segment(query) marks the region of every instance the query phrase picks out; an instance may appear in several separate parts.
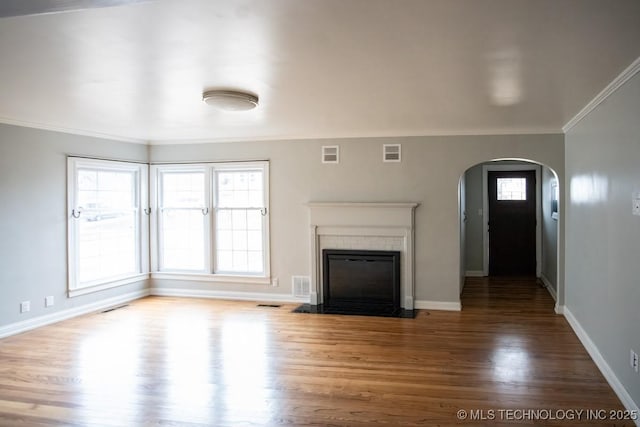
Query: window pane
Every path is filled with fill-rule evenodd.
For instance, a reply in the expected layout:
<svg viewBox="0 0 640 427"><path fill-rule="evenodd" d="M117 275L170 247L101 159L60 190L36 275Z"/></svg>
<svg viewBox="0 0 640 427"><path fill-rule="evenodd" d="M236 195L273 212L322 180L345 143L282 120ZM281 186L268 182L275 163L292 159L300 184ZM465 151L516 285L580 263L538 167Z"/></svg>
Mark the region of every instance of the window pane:
<svg viewBox="0 0 640 427"><path fill-rule="evenodd" d="M233 264L232 271L237 272L248 272L248 259L246 251L233 251Z"/></svg>
<svg viewBox="0 0 640 427"><path fill-rule="evenodd" d="M248 190L248 173L244 171L239 171L241 172L237 172L227 173L233 176L233 182L234 190Z"/></svg>
<svg viewBox="0 0 640 427"><path fill-rule="evenodd" d="M258 274L264 272L263 251L263 218L259 209L265 207L264 194L264 178L262 170L222 170L216 172L216 204L217 216L216 227L217 241L216 268L217 272Z"/></svg>
<svg viewBox="0 0 640 427"><path fill-rule="evenodd" d="M217 210L217 216L216 220L219 230L232 230L232 211L226 210Z"/></svg>
<svg viewBox="0 0 640 427"><path fill-rule="evenodd" d="M260 208L264 206L263 194L263 180L262 171L225 171L217 173L217 206L221 208L238 207L238 208L255 207Z"/></svg>
<svg viewBox="0 0 640 427"><path fill-rule="evenodd" d="M526 178L497 178L497 200L526 200Z"/></svg>
<svg viewBox="0 0 640 427"><path fill-rule="evenodd" d="M262 231L247 231L247 246L248 250L257 251L262 251Z"/></svg>
<svg viewBox="0 0 640 427"><path fill-rule="evenodd" d="M247 210L247 230L262 230L262 216L259 210Z"/></svg>
<svg viewBox="0 0 640 427"><path fill-rule="evenodd" d="M206 175L205 170L192 170L190 171L167 171L161 173L160 190L160 213L161 217L160 226L161 241L160 256L162 270L175 270L204 271L206 264L206 247L208 241L205 235L207 216L203 215L201 209L207 206L205 189Z"/></svg>
<svg viewBox="0 0 640 427"><path fill-rule="evenodd" d="M249 190L257 190L261 192L263 191L263 180L262 171L254 171L249 173Z"/></svg>
<svg viewBox="0 0 640 427"><path fill-rule="evenodd" d="M232 271L233 269L232 255L232 251L228 250L219 250L217 253L217 264L218 270L223 271Z"/></svg>
<svg viewBox="0 0 640 427"><path fill-rule="evenodd" d="M253 190L248 192L248 201L247 205L253 207L262 207L264 204L262 191Z"/></svg>
<svg viewBox="0 0 640 427"><path fill-rule="evenodd" d="M216 233L217 251L216 272L239 273L263 273L263 234L262 217L259 210L253 209L236 209L217 209Z"/></svg>
<svg viewBox="0 0 640 427"><path fill-rule="evenodd" d="M205 172L166 172L162 174L162 197L161 199L162 207L174 208L181 207L189 207L200 208L205 206Z"/></svg>
<svg viewBox="0 0 640 427"><path fill-rule="evenodd" d="M233 234L232 230L219 230L217 234L217 248L220 250L233 250Z"/></svg>
<svg viewBox="0 0 640 427"><path fill-rule="evenodd" d="M239 251L246 251L247 249L247 232L244 230L234 230L233 233L233 249Z"/></svg>
<svg viewBox="0 0 640 427"><path fill-rule="evenodd" d="M162 246L161 250L162 264L162 269L189 270L195 270L200 271L204 270L205 264L205 217L200 210L174 209L165 209L161 212L162 222Z"/></svg>
<svg viewBox="0 0 640 427"><path fill-rule="evenodd" d="M247 214L246 210L233 210L232 213L232 226L234 230L246 230L247 226Z"/></svg>
<svg viewBox="0 0 640 427"><path fill-rule="evenodd" d="M83 211L88 211L111 210L117 209L124 210L132 209L135 205L136 196L135 189L135 182L136 178L134 172L87 170L78 170L78 193L77 205Z"/></svg>
<svg viewBox="0 0 640 427"><path fill-rule="evenodd" d="M248 272L253 273L259 273L263 271L263 255L261 251L248 251Z"/></svg>
<svg viewBox="0 0 640 427"><path fill-rule="evenodd" d="M72 285L78 288L97 282L117 277L135 274L140 271L137 240L138 234L137 192L138 172L130 170L118 170L83 167L78 167L76 174L75 205L81 215L73 224L77 238L76 257L77 263L76 268L77 282Z"/></svg>
<svg viewBox="0 0 640 427"><path fill-rule="evenodd" d="M136 250L137 223L135 212L128 212L118 212L118 215L99 218L93 214L87 215L83 214L79 220L78 257L78 274L80 284L123 275L138 273Z"/></svg>

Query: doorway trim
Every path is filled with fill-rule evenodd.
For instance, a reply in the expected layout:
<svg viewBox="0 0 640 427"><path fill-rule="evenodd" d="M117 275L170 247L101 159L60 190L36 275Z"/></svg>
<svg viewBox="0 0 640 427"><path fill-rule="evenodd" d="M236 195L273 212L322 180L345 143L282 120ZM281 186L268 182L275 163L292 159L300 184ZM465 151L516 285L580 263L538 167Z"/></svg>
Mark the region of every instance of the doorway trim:
<svg viewBox="0 0 640 427"><path fill-rule="evenodd" d="M506 165L500 164L483 164L482 169L483 208L482 212L483 230L483 276L489 276L489 229L488 225L489 217L488 178L488 171L515 171L534 170L536 182L535 190L536 200L536 277L540 277L542 270L542 241L541 204L542 198L541 168L539 164L530 163L522 164L510 164Z"/></svg>

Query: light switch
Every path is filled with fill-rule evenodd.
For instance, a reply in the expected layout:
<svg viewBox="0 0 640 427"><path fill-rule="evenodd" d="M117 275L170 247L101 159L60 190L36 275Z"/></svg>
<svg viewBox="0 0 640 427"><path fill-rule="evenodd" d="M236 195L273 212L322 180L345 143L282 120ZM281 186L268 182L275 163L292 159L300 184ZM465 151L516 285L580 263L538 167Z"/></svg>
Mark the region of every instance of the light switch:
<svg viewBox="0 0 640 427"><path fill-rule="evenodd" d="M632 205L632 214L638 216L640 216L640 192L637 192L633 194Z"/></svg>

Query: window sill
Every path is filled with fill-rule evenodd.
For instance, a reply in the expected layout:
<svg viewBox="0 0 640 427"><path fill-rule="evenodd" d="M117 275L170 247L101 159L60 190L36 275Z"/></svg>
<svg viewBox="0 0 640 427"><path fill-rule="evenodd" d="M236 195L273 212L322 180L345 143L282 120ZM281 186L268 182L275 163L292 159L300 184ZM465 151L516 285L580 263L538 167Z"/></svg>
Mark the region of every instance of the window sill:
<svg viewBox="0 0 640 427"><path fill-rule="evenodd" d="M88 294L129 284L145 280L149 278L149 273L143 273L111 281L104 283L97 284L75 289L71 289L68 291L68 295L70 298L74 297Z"/></svg>
<svg viewBox="0 0 640 427"><path fill-rule="evenodd" d="M182 280L189 281L214 282L221 283L230 283L264 285L270 285L271 281L270 277L256 276L243 276L216 274L183 273L160 272L151 273L151 278L154 279Z"/></svg>

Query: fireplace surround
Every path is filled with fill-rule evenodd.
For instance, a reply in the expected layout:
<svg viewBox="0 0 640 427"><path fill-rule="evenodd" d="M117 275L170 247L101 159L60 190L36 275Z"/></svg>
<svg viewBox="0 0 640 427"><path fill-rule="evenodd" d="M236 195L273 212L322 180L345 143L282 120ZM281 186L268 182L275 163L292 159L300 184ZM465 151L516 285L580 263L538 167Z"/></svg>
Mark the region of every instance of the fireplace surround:
<svg viewBox="0 0 640 427"><path fill-rule="evenodd" d="M398 303L401 310L413 311L415 298L414 289L414 212L419 203L355 203L333 202L314 202L308 204L310 224L310 256L311 274L310 307L323 307L325 293L323 285L324 275L323 250L388 251L394 251L399 253L400 284L399 288Z"/></svg>

